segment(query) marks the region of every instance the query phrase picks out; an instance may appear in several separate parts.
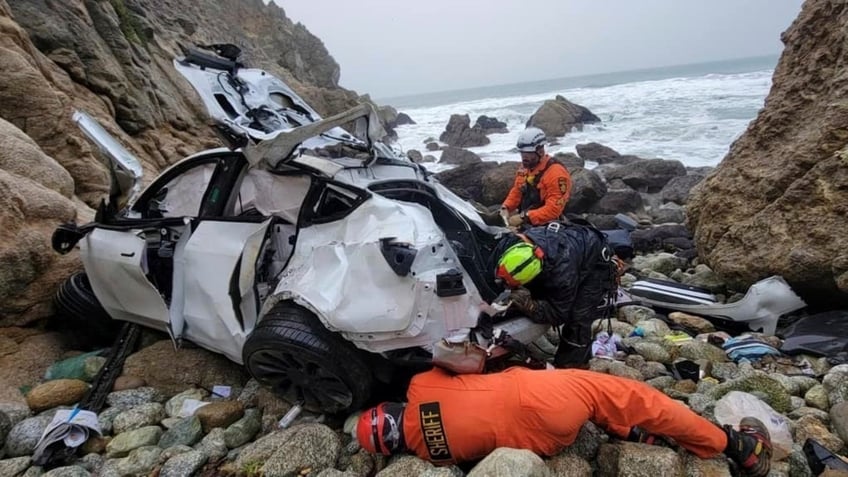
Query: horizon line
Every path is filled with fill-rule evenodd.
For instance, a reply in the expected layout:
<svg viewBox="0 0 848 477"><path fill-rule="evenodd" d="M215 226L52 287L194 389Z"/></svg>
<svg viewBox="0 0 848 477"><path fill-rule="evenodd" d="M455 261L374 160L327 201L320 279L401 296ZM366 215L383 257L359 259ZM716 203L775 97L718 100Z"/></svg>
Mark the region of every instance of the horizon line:
<svg viewBox="0 0 848 477"><path fill-rule="evenodd" d="M571 80L597 76L639 72L668 68L674 68L732 61L738 61L769 58L777 57L779 60L780 54L770 54L705 61L700 62L673 64L630 69L583 74L579 75L549 78L537 80L523 81L476 86L453 89L428 91L425 92L396 95L388 97L373 98L375 102L383 104L390 104L394 100L400 100L431 95L435 95L447 93L458 93L488 88L495 88L526 84L541 83L560 80Z"/></svg>

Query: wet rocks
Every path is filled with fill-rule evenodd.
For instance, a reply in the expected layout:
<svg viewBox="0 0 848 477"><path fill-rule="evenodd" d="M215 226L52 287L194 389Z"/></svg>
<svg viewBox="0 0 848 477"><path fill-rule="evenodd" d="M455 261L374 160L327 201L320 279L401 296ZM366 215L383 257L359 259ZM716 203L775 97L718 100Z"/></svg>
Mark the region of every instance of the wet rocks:
<svg viewBox="0 0 848 477"><path fill-rule="evenodd" d="M482 127L478 123L473 127L470 126L470 118L467 114L463 115L453 114L450 118L445 131L440 135L439 140L453 147L459 148L481 146L488 145L490 141Z"/></svg>
<svg viewBox="0 0 848 477"><path fill-rule="evenodd" d="M257 409L248 409L242 418L230 425L225 431L224 439L228 448L236 448L250 441L261 429L261 412Z"/></svg>
<svg viewBox="0 0 848 477"><path fill-rule="evenodd" d="M506 475L518 477L539 477L548 475L548 469L542 459L537 455L530 451L507 448L498 448L488 455L469 472L468 477L486 477L496 475Z"/></svg>
<svg viewBox="0 0 848 477"><path fill-rule="evenodd" d="M44 430L52 419L53 414L44 414L38 416L25 419L13 426L8 435L5 442L5 455L8 457L17 457L31 455L35 448Z"/></svg>
<svg viewBox="0 0 848 477"><path fill-rule="evenodd" d="M462 165L478 164L482 161L478 155L471 151L456 147L450 146L443 149L440 161L439 162L443 164Z"/></svg>
<svg viewBox="0 0 848 477"><path fill-rule="evenodd" d="M107 446L107 457L124 457L134 450L146 446L157 446L162 434L162 429L157 426L147 426L141 428L116 435Z"/></svg>
<svg viewBox="0 0 848 477"><path fill-rule="evenodd" d="M264 475L268 477L284 477L297 472L301 469L307 467L317 472L323 469L332 467L338 458L341 451L341 444L337 435L329 428L323 425L317 424L304 426L299 432L294 433L268 458L263 467Z"/></svg>
<svg viewBox="0 0 848 477"><path fill-rule="evenodd" d="M572 180L572 191L569 199L566 205L566 212L580 213L588 211L591 206L597 202L608 193L607 186L598 173L594 171L579 167L577 168L569 169Z"/></svg>
<svg viewBox="0 0 848 477"><path fill-rule="evenodd" d="M208 433L212 428L219 427L225 428L240 419L244 414L244 409L242 404L237 401L219 401L210 403L202 407L195 412L195 416L200 420L204 432Z"/></svg>
<svg viewBox="0 0 848 477"><path fill-rule="evenodd" d="M474 127L480 127L484 134L507 133L508 131L506 123L503 122L494 117L490 117L485 115L481 115L476 119Z"/></svg>
<svg viewBox="0 0 848 477"><path fill-rule="evenodd" d="M605 174L607 180L620 179L628 186L640 192L653 193L658 193L672 178L686 175L686 170L681 162L674 160L652 159L645 159L613 169L608 170Z"/></svg>
<svg viewBox="0 0 848 477"><path fill-rule="evenodd" d="M682 475L683 465L680 456L670 449L662 447L626 442L612 444L606 444L602 445L599 452L598 461L599 467L597 475L607 477L619 476L630 477L654 477L660 475Z"/></svg>
<svg viewBox="0 0 848 477"><path fill-rule="evenodd" d="M671 312L668 317L672 322L685 327L690 330L692 330L695 334L708 333L715 331L715 326L709 320L696 316L680 312Z"/></svg>
<svg viewBox="0 0 848 477"><path fill-rule="evenodd" d="M546 464L552 477L590 477L594 474L591 464L585 460L575 455L567 454L561 454L547 460Z"/></svg>
<svg viewBox="0 0 848 477"><path fill-rule="evenodd" d="M163 433L158 442L159 447L166 449L174 446L181 445L191 446L198 442L203 436L203 429L200 421L197 416L192 416L180 420L169 429Z"/></svg>
<svg viewBox="0 0 848 477"><path fill-rule="evenodd" d="M59 379L38 385L27 394L27 403L33 411L38 412L55 407L63 405L70 405L79 401L87 391L89 386L84 381L73 379Z"/></svg>
<svg viewBox="0 0 848 477"><path fill-rule="evenodd" d="M375 477L403 477L415 475L438 477L456 477L456 473L452 468L444 467L437 467L416 457L408 455L403 455L398 457L393 458L386 467L377 473Z"/></svg>
<svg viewBox="0 0 848 477"><path fill-rule="evenodd" d="M525 125L529 127L537 127L543 130L549 138L559 136L563 136L573 129L582 129L584 124L600 122L600 119L585 107L573 103L569 101L561 95L557 95L554 100L546 100L529 119Z"/></svg>
<svg viewBox="0 0 848 477"><path fill-rule="evenodd" d="M159 473L159 477L190 477L205 464L209 457L200 451L193 450L175 456L168 459L162 467Z"/></svg>
<svg viewBox="0 0 848 477"><path fill-rule="evenodd" d="M115 417L112 422L113 433L118 434L147 426L158 424L165 416L164 409L161 403L145 403L122 412Z"/></svg>
<svg viewBox="0 0 848 477"><path fill-rule="evenodd" d="M660 196L663 202L670 202L682 205L686 204L689 196L690 190L704 179L704 175L689 174L685 175L672 177L662 188L660 192Z"/></svg>
<svg viewBox="0 0 848 477"><path fill-rule="evenodd" d="M604 164L614 162L622 155L610 147L594 142L590 143L582 144L577 144L575 147L576 151L580 158L600 164Z"/></svg>
<svg viewBox="0 0 848 477"><path fill-rule="evenodd" d="M21 457L18 457L0 460L0 475L7 476L17 476L24 472L30 465L32 459L28 456Z"/></svg>

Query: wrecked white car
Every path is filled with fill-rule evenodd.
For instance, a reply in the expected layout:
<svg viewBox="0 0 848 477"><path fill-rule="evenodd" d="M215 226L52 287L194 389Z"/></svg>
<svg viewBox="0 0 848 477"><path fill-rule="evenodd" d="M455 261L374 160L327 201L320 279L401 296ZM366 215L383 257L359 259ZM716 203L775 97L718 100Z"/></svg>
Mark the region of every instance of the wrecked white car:
<svg viewBox="0 0 848 477"><path fill-rule="evenodd" d="M104 311L112 319L137 323L167 332L178 347L185 339L244 364L252 376L284 398L314 411L337 412L359 407L369 398L374 382L390 380L393 365L430 362L434 350L453 342L466 351L471 337L476 350L497 347L474 331L482 312L500 291L488 266L489 253L502 229L484 225L475 209L442 186L423 169L376 140L380 126L368 105L328 118L322 118L281 81L262 70L245 68L231 58L189 50L174 64L199 93L229 147L201 152L172 165L141 191L139 162L87 115L78 112L74 117L87 136L111 159L114 189L91 224L62 226L54 233L54 247L65 254L78 243L86 273L72 277L58 294L59 307L66 312L94 316ZM546 328L519 316L494 324L519 343L529 343L545 333ZM360 134L351 135L339 126L358 121Z"/></svg>

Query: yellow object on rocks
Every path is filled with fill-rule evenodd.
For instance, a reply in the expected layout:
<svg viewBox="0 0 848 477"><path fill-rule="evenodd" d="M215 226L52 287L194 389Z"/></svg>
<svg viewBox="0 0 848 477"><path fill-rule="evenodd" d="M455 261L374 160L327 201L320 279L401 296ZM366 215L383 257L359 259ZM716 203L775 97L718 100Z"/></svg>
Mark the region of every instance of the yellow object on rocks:
<svg viewBox="0 0 848 477"><path fill-rule="evenodd" d="M671 333L664 336L664 339L671 342L675 344L681 344L688 341L690 341L694 338L684 332L680 331L675 331Z"/></svg>

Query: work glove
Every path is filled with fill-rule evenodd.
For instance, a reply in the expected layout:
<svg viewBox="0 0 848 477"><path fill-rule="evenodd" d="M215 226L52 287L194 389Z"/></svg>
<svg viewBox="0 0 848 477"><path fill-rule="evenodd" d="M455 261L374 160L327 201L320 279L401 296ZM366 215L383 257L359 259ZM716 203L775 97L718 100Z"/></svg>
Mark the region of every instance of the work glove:
<svg viewBox="0 0 848 477"><path fill-rule="evenodd" d="M528 315L534 315L538 304L532 297L530 291L523 287L520 287L513 290L510 295L510 300L512 301L512 305L520 311Z"/></svg>
<svg viewBox="0 0 848 477"><path fill-rule="evenodd" d="M515 215L511 215L508 219L508 225L511 227L520 227L525 222L525 218L523 214L513 214Z"/></svg>

